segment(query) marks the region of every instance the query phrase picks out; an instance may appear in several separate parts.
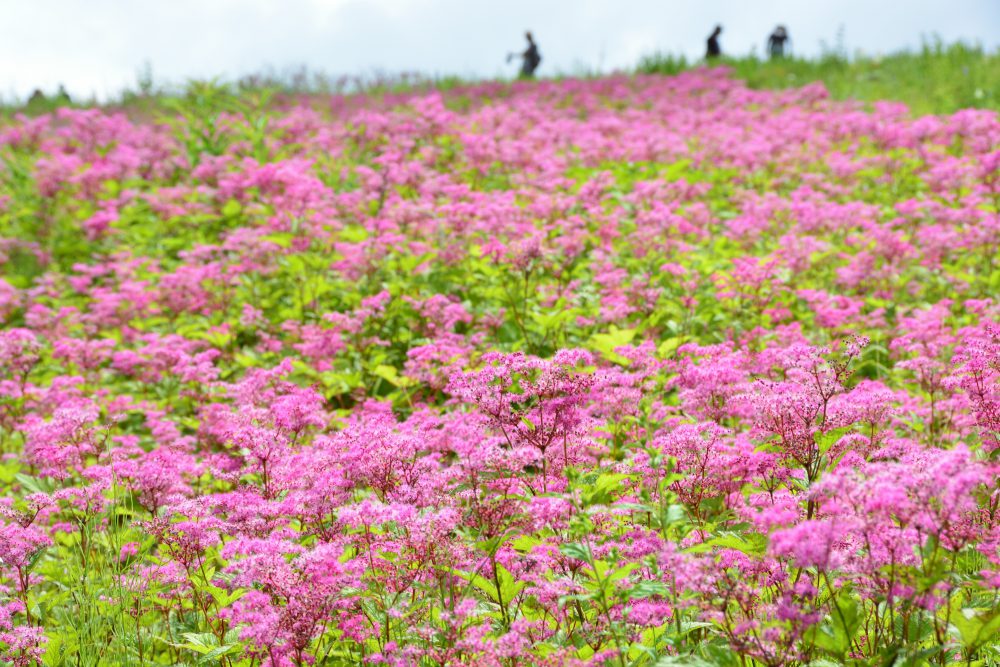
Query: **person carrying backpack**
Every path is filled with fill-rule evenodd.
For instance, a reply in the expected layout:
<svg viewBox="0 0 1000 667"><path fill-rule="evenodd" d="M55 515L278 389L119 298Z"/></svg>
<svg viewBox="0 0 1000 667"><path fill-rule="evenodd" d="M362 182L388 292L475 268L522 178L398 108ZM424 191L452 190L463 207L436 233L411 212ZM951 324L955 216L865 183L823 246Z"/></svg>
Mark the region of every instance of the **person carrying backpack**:
<svg viewBox="0 0 1000 667"><path fill-rule="evenodd" d="M775 59L779 59L784 57L786 43L790 42L790 38L788 34L787 29L779 24L768 38L767 49L770 58Z"/></svg>
<svg viewBox="0 0 1000 667"><path fill-rule="evenodd" d="M717 25L707 40L706 53L706 59L710 60L721 56L721 47L719 41L719 37L722 32L722 25Z"/></svg>
<svg viewBox="0 0 1000 667"><path fill-rule="evenodd" d="M522 63L520 74L520 78L532 78L541 61L541 55L530 31L525 34L528 44L528 48L523 52L519 54L512 53L508 55L508 62L515 56L520 56Z"/></svg>

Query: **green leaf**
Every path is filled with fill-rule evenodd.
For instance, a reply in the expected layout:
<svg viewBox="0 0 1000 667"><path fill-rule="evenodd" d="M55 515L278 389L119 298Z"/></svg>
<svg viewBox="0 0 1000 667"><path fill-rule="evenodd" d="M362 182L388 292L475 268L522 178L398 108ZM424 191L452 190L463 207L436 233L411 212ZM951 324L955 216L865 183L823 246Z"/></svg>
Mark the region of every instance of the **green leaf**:
<svg viewBox="0 0 1000 667"><path fill-rule="evenodd" d="M585 545L577 543L568 543L559 545L559 550L563 555L583 561L588 563L592 561L592 556L589 547Z"/></svg>
<svg viewBox="0 0 1000 667"><path fill-rule="evenodd" d="M655 663L655 667L717 667L718 663L712 662L695 655L680 655L678 656L666 656L662 657Z"/></svg>
<svg viewBox="0 0 1000 667"><path fill-rule="evenodd" d="M593 335L589 342L589 346L600 353L603 357L610 361L623 365L628 365L630 360L614 351L618 348L629 344L636 335L637 329L618 329L615 325L611 325L608 333L598 333Z"/></svg>
<svg viewBox="0 0 1000 667"><path fill-rule="evenodd" d="M283 248L287 248L292 245L293 235L286 233L279 234L272 234L264 236L261 240L273 243Z"/></svg>
<svg viewBox="0 0 1000 667"><path fill-rule="evenodd" d="M51 494L57 489L56 484L54 480L50 478L33 477L25 474L18 473L13 475L20 485L30 492L35 493Z"/></svg>
<svg viewBox="0 0 1000 667"><path fill-rule="evenodd" d="M741 536L730 533L698 543L692 545L684 550L690 553L702 553L711 551L716 548L727 549L732 549L746 553L752 553L752 545Z"/></svg>
<svg viewBox="0 0 1000 667"><path fill-rule="evenodd" d="M717 667L734 667L745 664L741 659L724 640L714 640L718 643L709 642L702 647L702 652L709 658L711 663Z"/></svg>
<svg viewBox="0 0 1000 667"><path fill-rule="evenodd" d="M657 349L657 352L660 357L667 357L674 353L685 341L685 337L681 336L673 336L661 342Z"/></svg>
<svg viewBox="0 0 1000 667"><path fill-rule="evenodd" d="M242 645L237 643L220 646L206 653L199 658L198 665L205 665L217 663L219 658L240 652L242 649Z"/></svg>
<svg viewBox="0 0 1000 667"><path fill-rule="evenodd" d="M511 541L511 546L517 551L526 553L531 551L536 546L542 543L542 540L535 536L526 534L518 537Z"/></svg>
<svg viewBox="0 0 1000 667"><path fill-rule="evenodd" d="M861 624L858 601L848 592L842 591L830 600L831 612L822 624L814 626L807 631L806 635L809 641L825 652L843 661L851 650L853 640L859 629Z"/></svg>
<svg viewBox="0 0 1000 667"><path fill-rule="evenodd" d="M222 211L222 215L227 218L232 218L237 216L241 213L242 209L240 202L234 199L230 199L223 207Z"/></svg>
<svg viewBox="0 0 1000 667"><path fill-rule="evenodd" d="M583 506L588 507L594 505L609 505L613 500L613 492L621 488L621 482L630 476L618 473L606 473L600 475L589 490L584 493L582 498Z"/></svg>
<svg viewBox="0 0 1000 667"><path fill-rule="evenodd" d="M238 589L234 591L230 591L214 586L208 586L208 591L219 607L227 607L247 593L246 589Z"/></svg>
<svg viewBox="0 0 1000 667"><path fill-rule="evenodd" d="M0 467L0 484L8 484L16 479L20 468L20 464L16 458L12 458L12 459L3 463Z"/></svg>
<svg viewBox="0 0 1000 667"><path fill-rule="evenodd" d="M397 367L384 364L380 364L373 369L373 374L385 380L396 387L404 387L414 384L410 378L400 376Z"/></svg>
<svg viewBox="0 0 1000 667"><path fill-rule="evenodd" d="M508 603L526 586L526 582L516 580L510 572L503 566L497 563L497 578L499 582L499 592L504 604ZM500 601L497 597L497 584L491 579L478 574L452 568L451 573L467 581L486 595L489 600L498 605Z"/></svg>
<svg viewBox="0 0 1000 667"><path fill-rule="evenodd" d="M833 429L827 432L816 435L816 442L820 453L825 454L841 437L850 432L854 427L848 426Z"/></svg>
<svg viewBox="0 0 1000 667"><path fill-rule="evenodd" d="M511 572L502 565L497 563L497 577L500 583L500 589L501 595L505 603L509 603L526 585L526 582L515 580Z"/></svg>
<svg viewBox="0 0 1000 667"><path fill-rule="evenodd" d="M643 599L657 595L661 595L665 596L669 594L669 589L660 581L645 580L639 582L628 591L627 597L630 599Z"/></svg>
<svg viewBox="0 0 1000 667"><path fill-rule="evenodd" d="M988 643L992 643L1000 630L1000 610L992 609L979 609L959 608L950 615L950 622L958 630L963 645L971 651L977 650Z"/></svg>
<svg viewBox="0 0 1000 667"><path fill-rule="evenodd" d="M884 658L880 664L886 667L924 667L930 664L929 659L943 651L944 647L939 645L930 648L908 652L903 651L896 647L883 652Z"/></svg>
<svg viewBox="0 0 1000 667"><path fill-rule="evenodd" d="M219 647L218 638L211 633L183 633L182 637L186 640L184 644L178 644L176 646L190 650L200 654L207 654Z"/></svg>

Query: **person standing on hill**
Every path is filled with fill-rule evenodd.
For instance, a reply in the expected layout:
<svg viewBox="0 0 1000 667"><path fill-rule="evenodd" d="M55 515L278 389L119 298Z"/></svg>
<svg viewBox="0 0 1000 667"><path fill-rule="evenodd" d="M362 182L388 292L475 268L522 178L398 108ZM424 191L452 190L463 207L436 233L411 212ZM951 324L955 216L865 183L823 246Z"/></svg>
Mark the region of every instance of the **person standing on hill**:
<svg viewBox="0 0 1000 667"><path fill-rule="evenodd" d="M528 43L528 47L523 53L517 54L510 53L507 58L508 62L516 55L520 56L522 60L522 64L520 74L520 78L533 78L535 71L541 63L541 55L530 31L524 33Z"/></svg>
<svg viewBox="0 0 1000 667"><path fill-rule="evenodd" d="M791 40L785 27L779 24L769 37L767 44L767 50L771 59L779 59L784 57L785 44Z"/></svg>
<svg viewBox="0 0 1000 667"><path fill-rule="evenodd" d="M718 39L722 31L721 25L717 25L707 41L706 59L713 59L721 56L721 48Z"/></svg>

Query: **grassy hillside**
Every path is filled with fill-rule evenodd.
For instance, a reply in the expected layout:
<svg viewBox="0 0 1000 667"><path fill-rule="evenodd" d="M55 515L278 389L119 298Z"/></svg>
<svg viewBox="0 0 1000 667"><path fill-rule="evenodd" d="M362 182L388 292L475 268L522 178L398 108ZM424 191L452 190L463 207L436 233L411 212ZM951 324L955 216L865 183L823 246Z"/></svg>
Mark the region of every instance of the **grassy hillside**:
<svg viewBox="0 0 1000 667"><path fill-rule="evenodd" d="M752 88L776 89L800 86L815 81L822 81L835 99L856 99L868 102L880 100L896 100L908 104L915 114L950 113L963 108L982 108L1000 110L1000 52L986 52L981 48L959 43L948 45L938 42L926 45L918 52L901 52L882 57L860 56L849 58L835 52L817 59L789 58L777 60L764 60L756 57L724 58L721 62L733 68L736 76L747 81ZM637 72L669 74L701 65L672 55L654 54L642 59L637 68Z"/></svg>
<svg viewBox="0 0 1000 667"><path fill-rule="evenodd" d="M915 115L951 113L961 108L982 108L1000 111L1000 52L986 52L981 47L958 43L947 45L939 42L927 43L917 52L900 52L882 57L859 55L850 58L842 52L831 51L816 59L790 57L779 60L767 60L754 56L720 59L719 64L732 68L735 76L757 89L780 89L798 87L817 81L822 81L835 99L855 99L867 102L890 100L906 103ZM166 85L153 81L149 73L140 76L134 88L122 91L118 99L99 106L123 108L142 114L222 93L229 97L250 101L275 96L375 94L411 92L417 89L447 90L475 83L456 77L427 77L419 74L379 75L372 77L332 77L320 72L301 70L287 73L268 72L245 77L235 82L189 82L183 85ZM98 106L93 100L67 100L52 96L27 102L0 101L0 117L21 113L36 116L66 106L84 107ZM704 62L664 53L653 53L641 59L634 71L643 74L672 74L704 66Z"/></svg>

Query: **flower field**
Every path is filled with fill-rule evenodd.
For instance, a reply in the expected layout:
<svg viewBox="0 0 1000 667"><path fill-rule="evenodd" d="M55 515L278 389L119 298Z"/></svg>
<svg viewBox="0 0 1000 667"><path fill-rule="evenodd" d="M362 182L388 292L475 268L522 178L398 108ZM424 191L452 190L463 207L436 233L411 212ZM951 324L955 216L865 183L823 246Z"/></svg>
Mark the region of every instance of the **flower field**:
<svg viewBox="0 0 1000 667"><path fill-rule="evenodd" d="M1000 121L990 110L913 118L902 105L832 102L820 85L775 92L750 90L718 68L681 74L470 86L452 90L266 101L205 86L160 113L138 116L93 108L11 119L0 126L0 651L12 665L724 665L997 665L1000 659Z"/></svg>

